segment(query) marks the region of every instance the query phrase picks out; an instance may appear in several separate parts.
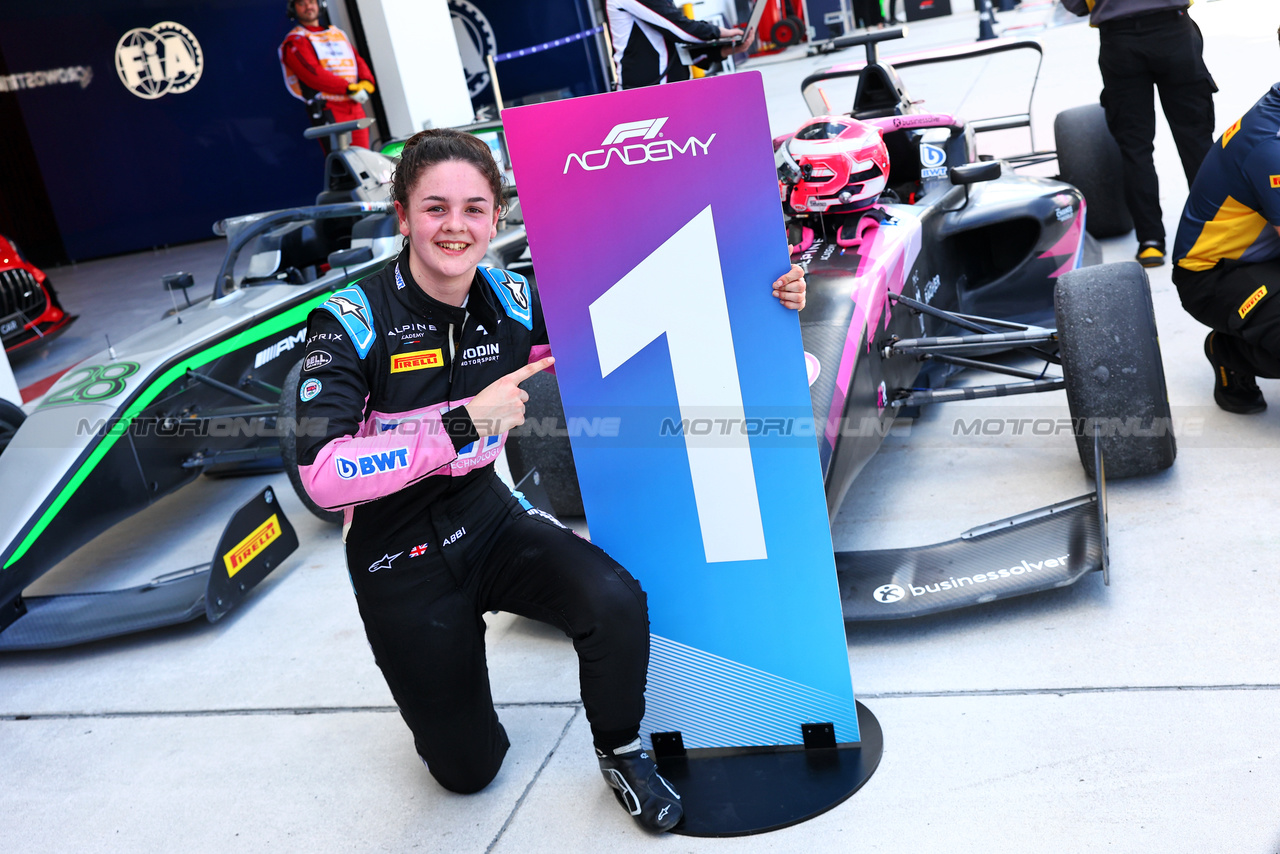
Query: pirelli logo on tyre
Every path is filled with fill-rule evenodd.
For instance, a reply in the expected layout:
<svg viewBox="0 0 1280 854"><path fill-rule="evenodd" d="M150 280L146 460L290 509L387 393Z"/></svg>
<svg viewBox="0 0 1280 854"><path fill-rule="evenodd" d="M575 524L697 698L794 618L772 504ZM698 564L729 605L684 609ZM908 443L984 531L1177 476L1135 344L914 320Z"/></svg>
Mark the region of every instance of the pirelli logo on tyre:
<svg viewBox="0 0 1280 854"><path fill-rule="evenodd" d="M435 349L399 354L392 357L390 372L395 373L440 367L442 363L442 352L440 348Z"/></svg>
<svg viewBox="0 0 1280 854"><path fill-rule="evenodd" d="M1238 309L1239 316L1243 319L1268 293L1267 288L1264 284L1251 294Z"/></svg>
<svg viewBox="0 0 1280 854"><path fill-rule="evenodd" d="M262 552L268 545L281 536L281 528L277 514L273 514L223 556L228 578L231 578Z"/></svg>

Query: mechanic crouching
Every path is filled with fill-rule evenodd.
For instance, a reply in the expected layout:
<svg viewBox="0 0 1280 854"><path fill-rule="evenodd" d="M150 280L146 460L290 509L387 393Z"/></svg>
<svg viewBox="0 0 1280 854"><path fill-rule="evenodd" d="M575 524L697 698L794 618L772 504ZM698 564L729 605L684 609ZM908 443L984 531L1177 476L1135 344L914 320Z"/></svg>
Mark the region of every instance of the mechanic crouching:
<svg viewBox="0 0 1280 854"><path fill-rule="evenodd" d="M394 262L359 283L340 290L309 315L307 348L299 388L298 416L327 426L323 435L297 437L299 473L310 497L323 508L344 510L347 563L368 642L424 762L441 786L458 793L476 793L493 781L510 744L493 706L485 656L485 611L503 610L553 625L571 638L579 658L581 695L602 773L623 807L647 830L668 831L683 817L681 801L639 742L649 655L649 627L645 594L635 579L600 548L577 535L506 486L493 471L508 430L523 423L527 394L519 383L552 365L537 286L515 273L478 266L498 228L503 180L487 145L467 133L438 128L409 138L394 174L392 195L406 247ZM805 283L798 266L772 284L774 296L791 309L804 307Z"/></svg>
<svg viewBox="0 0 1280 854"><path fill-rule="evenodd" d="M1280 199L1280 86L1278 82L1243 116L1227 129L1206 157L1186 202L1174 245L1175 265L1172 277L1185 310L1211 329L1203 345L1215 375L1214 400L1223 410L1247 415L1263 411L1267 406L1255 377L1280 378Z"/></svg>

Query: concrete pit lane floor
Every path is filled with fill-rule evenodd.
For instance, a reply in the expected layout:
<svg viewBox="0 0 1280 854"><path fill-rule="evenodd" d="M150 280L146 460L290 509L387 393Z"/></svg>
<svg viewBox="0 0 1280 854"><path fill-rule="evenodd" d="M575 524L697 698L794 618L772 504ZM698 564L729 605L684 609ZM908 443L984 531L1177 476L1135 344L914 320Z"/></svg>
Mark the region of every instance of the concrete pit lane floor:
<svg viewBox="0 0 1280 854"><path fill-rule="evenodd" d="M497 780L482 794L462 797L441 790L421 765L366 645L347 581L338 531L306 515L280 476L204 481L98 540L58 571L66 576L102 560L114 580L150 576L206 559L218 532L200 533L191 516L211 517L273 482L303 545L220 624L195 623L65 650L5 655L0 664L0 849L17 852L284 851L579 852L615 851L1000 852L1280 852L1280 749L1274 731L1280 705L1280 582L1274 556L1280 458L1280 382L1260 381L1274 407L1260 416L1233 416L1214 407L1201 327L1182 312L1166 268L1149 270L1179 447L1178 462L1161 476L1110 484L1112 585L1088 576L1074 587L904 623L849 625L847 646L855 690L884 726L885 753L877 773L851 800L814 820L769 835L732 840L648 838L616 804L595 770L569 642L547 627L506 615L488 616L491 681L513 747ZM1065 397L1057 394L939 406L890 439L861 477L833 527L836 548L878 548L939 541L979 524L1090 491L1069 435L957 435L956 421L1065 418ZM1216 130L1226 128L1280 76L1279 15L1270 0L1218 0L1193 7L1218 84ZM51 270L66 307L83 318L45 357L56 364L77 341L101 334L94 317L123 300L138 307L139 326L170 306L152 259L145 254ZM1036 140L1051 148L1053 114L1097 98L1096 32L1081 24L1033 32L1045 6L998 15L1001 27L1022 26L1045 43L1045 66L1035 100ZM807 115L797 85L812 69L862 57L861 48L813 59L796 50L745 66L763 72L775 132L787 131ZM908 41L888 44L884 55L973 40L978 18L960 1L953 16L912 24ZM1166 225L1172 237L1186 189L1163 117L1156 145ZM1130 260L1136 248L1132 234L1103 242L1104 260ZM17 364L20 385L41 378L39 362ZM216 267L216 243L167 251L208 253ZM81 273L90 268L118 283L106 288Z"/></svg>

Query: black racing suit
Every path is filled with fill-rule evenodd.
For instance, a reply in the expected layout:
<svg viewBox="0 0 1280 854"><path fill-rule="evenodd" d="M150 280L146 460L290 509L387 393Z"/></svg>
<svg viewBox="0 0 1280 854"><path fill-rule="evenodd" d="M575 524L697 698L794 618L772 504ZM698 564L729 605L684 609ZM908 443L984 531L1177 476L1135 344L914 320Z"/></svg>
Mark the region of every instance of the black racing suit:
<svg viewBox="0 0 1280 854"><path fill-rule="evenodd" d="M492 705L484 648L484 611L503 610L555 625L572 638L579 657L582 698L597 746L607 751L631 742L639 732L649 651L647 604L637 581L602 551L529 504L500 481L492 468L506 435L480 438L464 405L488 385L549 351L536 287L517 274L479 267L464 308L446 305L426 295L407 274L407 253L395 262L359 284L341 290L310 315L298 406L299 424L326 424L321 434L298 436L299 472L310 496L323 507L345 510L347 564L370 645L426 765L441 784L452 791L473 792L485 787L497 772L509 743Z"/></svg>

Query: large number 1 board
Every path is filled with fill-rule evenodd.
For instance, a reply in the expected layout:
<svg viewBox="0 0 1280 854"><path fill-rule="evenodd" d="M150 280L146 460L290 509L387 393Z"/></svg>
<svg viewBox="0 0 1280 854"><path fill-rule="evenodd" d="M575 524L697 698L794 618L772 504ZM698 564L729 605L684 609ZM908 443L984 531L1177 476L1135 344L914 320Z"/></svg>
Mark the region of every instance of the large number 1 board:
<svg viewBox="0 0 1280 854"><path fill-rule="evenodd" d="M841 744L860 740L797 316L772 298L769 285L789 267L760 75L749 73L506 110L504 120L592 538L638 578L649 596L652 649L643 733L679 731L687 748L743 747L802 743L801 724L831 722Z"/></svg>

